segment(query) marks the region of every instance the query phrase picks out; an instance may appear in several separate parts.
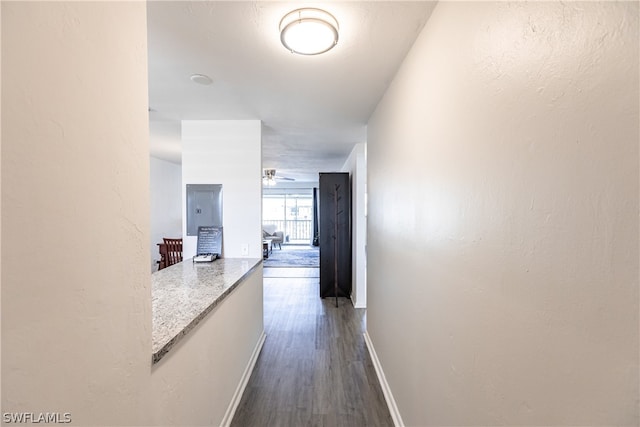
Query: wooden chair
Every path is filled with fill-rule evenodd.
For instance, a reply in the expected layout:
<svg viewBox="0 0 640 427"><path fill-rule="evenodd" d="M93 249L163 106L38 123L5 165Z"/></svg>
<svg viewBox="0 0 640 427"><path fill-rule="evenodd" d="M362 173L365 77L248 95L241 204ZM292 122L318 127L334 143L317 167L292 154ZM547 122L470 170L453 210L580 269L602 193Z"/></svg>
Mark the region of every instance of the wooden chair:
<svg viewBox="0 0 640 427"><path fill-rule="evenodd" d="M182 239L163 238L164 243L158 244L161 257L159 264L159 270L180 262L183 260L183 254Z"/></svg>
<svg viewBox="0 0 640 427"><path fill-rule="evenodd" d="M183 249L182 238L176 239L167 238L163 238L164 243L167 247L167 267L180 262L183 260Z"/></svg>

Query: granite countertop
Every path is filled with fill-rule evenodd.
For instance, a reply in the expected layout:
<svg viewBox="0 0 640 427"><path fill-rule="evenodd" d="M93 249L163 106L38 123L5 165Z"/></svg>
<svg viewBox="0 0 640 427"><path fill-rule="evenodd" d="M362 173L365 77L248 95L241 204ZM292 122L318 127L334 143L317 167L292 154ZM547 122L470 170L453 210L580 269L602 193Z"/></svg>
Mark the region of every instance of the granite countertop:
<svg viewBox="0 0 640 427"><path fill-rule="evenodd" d="M228 295L261 263L263 259L243 258L231 258L219 259L211 263L195 263L189 258L182 262L156 272L151 275L152 283L152 364L156 363L184 336L192 329Z"/></svg>

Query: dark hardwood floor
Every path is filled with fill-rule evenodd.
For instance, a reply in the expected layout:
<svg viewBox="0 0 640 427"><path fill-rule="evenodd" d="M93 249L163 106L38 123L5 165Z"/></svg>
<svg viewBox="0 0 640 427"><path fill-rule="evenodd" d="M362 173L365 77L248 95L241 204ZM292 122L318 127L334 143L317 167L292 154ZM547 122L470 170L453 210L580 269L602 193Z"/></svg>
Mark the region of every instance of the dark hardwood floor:
<svg viewBox="0 0 640 427"><path fill-rule="evenodd" d="M277 268L264 268L264 306L266 341L232 422L232 426L242 427L247 426L394 426L364 341L365 309L354 309L350 301L344 298L339 298L339 307L335 308L335 299L320 300L317 269Z"/></svg>

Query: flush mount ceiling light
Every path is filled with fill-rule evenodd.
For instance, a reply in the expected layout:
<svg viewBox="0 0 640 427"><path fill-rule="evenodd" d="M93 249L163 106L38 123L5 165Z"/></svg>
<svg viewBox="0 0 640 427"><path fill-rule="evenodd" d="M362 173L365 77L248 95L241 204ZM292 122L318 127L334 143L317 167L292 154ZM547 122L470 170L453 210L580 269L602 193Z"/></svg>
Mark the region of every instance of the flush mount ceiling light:
<svg viewBox="0 0 640 427"><path fill-rule="evenodd" d="M301 8L290 12L282 18L279 26L282 44L293 53L304 55L315 55L327 52L337 44L339 35L338 32L339 26L335 17L329 13L321 9L313 8Z"/></svg>

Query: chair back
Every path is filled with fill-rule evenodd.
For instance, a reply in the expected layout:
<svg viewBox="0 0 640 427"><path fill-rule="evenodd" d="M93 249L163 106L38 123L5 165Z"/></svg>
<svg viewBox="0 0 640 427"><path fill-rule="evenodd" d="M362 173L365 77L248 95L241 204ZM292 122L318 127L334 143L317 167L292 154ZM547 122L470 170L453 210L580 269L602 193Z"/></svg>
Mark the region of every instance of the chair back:
<svg viewBox="0 0 640 427"><path fill-rule="evenodd" d="M180 262L183 260L183 249L182 238L177 239L167 238L163 238L164 244L166 248L166 254L165 252L166 260L165 266L167 267Z"/></svg>

